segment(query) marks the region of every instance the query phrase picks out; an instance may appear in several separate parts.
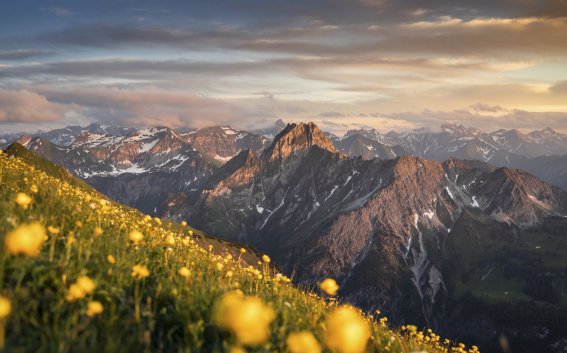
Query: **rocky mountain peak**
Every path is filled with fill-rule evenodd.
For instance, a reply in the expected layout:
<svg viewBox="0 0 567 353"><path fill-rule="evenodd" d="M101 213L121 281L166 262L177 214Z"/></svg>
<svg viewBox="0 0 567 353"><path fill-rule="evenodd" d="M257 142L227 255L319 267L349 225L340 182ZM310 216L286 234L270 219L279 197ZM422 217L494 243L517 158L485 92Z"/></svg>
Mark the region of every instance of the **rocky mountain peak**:
<svg viewBox="0 0 567 353"><path fill-rule="evenodd" d="M274 124L274 126L279 128L284 129L287 125L281 118L277 120Z"/></svg>
<svg viewBox="0 0 567 353"><path fill-rule="evenodd" d="M462 125L458 124L443 124L442 126L441 124L442 131L451 135L462 137L467 136L475 136L481 133L481 130L480 130L476 128L468 128Z"/></svg>
<svg viewBox="0 0 567 353"><path fill-rule="evenodd" d="M24 135L23 135L14 142L16 142L25 147L28 148L28 145L33 138L32 136L26 134Z"/></svg>
<svg viewBox="0 0 567 353"><path fill-rule="evenodd" d="M335 148L333 144L325 135L314 123L310 122L311 123L288 124L285 129L278 134L270 146L262 153L262 159L272 160L285 158L296 151L308 148L312 146L316 146L334 153L341 153Z"/></svg>

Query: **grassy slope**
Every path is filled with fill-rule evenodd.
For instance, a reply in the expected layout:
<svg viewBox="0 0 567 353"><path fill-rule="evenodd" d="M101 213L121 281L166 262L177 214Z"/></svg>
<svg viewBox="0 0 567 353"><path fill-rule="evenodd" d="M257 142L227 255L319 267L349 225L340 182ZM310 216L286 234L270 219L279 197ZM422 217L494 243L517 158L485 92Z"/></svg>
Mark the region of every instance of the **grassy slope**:
<svg viewBox="0 0 567 353"><path fill-rule="evenodd" d="M285 339L290 332L309 329L321 342L324 336L324 318L337 303L298 289L277 279L265 265L260 268L264 275L260 280L256 268L249 267L250 262L257 266L257 257L249 250L242 259L238 258L238 248L231 243L221 242L197 232L190 236L191 228L155 220L125 206L110 202L84 184L41 158L17 150L10 153L19 157L0 155L0 293L12 301L12 312L6 322L6 352L130 352L137 351L174 352L226 351L235 340L231 335L218 329L211 321L212 307L222 293L238 288L248 295L258 296L276 311L269 343L247 351L268 352L286 352ZM18 225L34 221L59 228L60 234L50 234L37 258L8 254L4 248L4 236ZM448 346L435 348L419 339L419 334L393 331L369 317L373 335L367 351L379 352L448 351ZM85 299L70 303L65 299L69 286L81 275L89 275L97 284L95 292ZM88 300L99 300L105 307L103 314L92 318L85 315ZM131 277L132 266L138 264L145 264L152 275L138 282ZM26 211L13 202L18 191L32 195L33 201ZM127 234L136 228L146 236L138 247L130 244ZM177 273L182 266L189 267L191 275L186 279ZM95 227L101 227L105 233L99 236L94 235ZM135 320L136 304L140 307L141 319ZM35 195L29 191L34 184L40 189ZM112 265L107 260L109 254L118 260ZM213 243L213 251L207 248Z"/></svg>

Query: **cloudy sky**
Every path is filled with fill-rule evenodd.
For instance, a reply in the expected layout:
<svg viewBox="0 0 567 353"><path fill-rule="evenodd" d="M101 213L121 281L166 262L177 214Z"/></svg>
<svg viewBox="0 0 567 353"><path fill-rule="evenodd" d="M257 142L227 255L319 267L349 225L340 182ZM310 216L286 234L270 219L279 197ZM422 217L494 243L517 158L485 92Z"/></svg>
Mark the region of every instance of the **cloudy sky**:
<svg viewBox="0 0 567 353"><path fill-rule="evenodd" d="M0 132L30 131L93 122L139 125L157 124L198 127L219 123L241 128L251 128L269 124L279 118L289 121L313 121L337 133L353 128L372 127L382 130L396 130L438 126L446 121L493 130L500 128L538 129L548 126L567 133L567 0L312 0L96 0L4 0L0 6Z"/></svg>

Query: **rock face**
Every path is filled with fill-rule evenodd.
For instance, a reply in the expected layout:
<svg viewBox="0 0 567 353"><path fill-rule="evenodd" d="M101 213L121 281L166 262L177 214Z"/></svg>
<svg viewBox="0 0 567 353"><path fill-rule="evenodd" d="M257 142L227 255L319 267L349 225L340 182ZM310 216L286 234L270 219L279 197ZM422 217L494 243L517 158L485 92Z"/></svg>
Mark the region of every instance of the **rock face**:
<svg viewBox="0 0 567 353"><path fill-rule="evenodd" d="M186 141L204 153L223 163L229 160L243 150L250 149L257 152L261 151L268 145L269 141L267 137L244 131L239 131L227 126L215 126L200 129L186 133L181 135Z"/></svg>
<svg viewBox="0 0 567 353"><path fill-rule="evenodd" d="M338 151L333 144L315 124L311 123L304 123L296 124L292 123L287 125L287 127L276 136L273 142L262 154L262 158L271 161L284 158L298 150L301 150L311 146L316 146L334 153L338 153Z"/></svg>
<svg viewBox="0 0 567 353"><path fill-rule="evenodd" d="M320 130L312 124L291 124L281 133L260 157L249 151L243 152L214 173L203 187L169 208L167 215L172 218L189 217L197 227L225 238L249 243L268 253L283 270L298 282L311 285L330 275L341 282L341 295L367 309L381 308L397 323L409 321L431 326L448 333L466 337L465 328L457 326L453 318L465 319L457 314L471 297L483 304L477 320L489 322L497 330L506 330L518 324L494 314L490 298L508 293L529 303L537 301L537 295L526 289L530 285L523 276L524 270L541 276L548 271L550 278L541 279L554 289L567 285L564 272L556 262L562 255L552 244L567 246L567 239L556 232L567 229L567 194L522 171L505 168L497 169L481 162L450 160L443 163L405 156L390 161L351 159L336 150ZM508 258L537 257L541 262L520 265L497 258L494 251L486 251L488 243L512 250ZM537 254L537 248L529 246L535 238L550 247L547 260ZM489 348L495 336L478 337L482 331L468 333ZM564 330L547 322L550 337L559 338ZM484 282L499 285L496 289L483 289ZM471 260L467 253L469 247L479 255ZM549 300L562 290L550 289ZM526 341L538 340L537 336L527 334ZM549 306L559 310L563 307L550 302ZM497 301L498 305L506 305L507 300ZM491 234L484 242L483 233Z"/></svg>
<svg viewBox="0 0 567 353"><path fill-rule="evenodd" d="M403 147L396 145L388 145L369 138L361 134L352 134L352 133L344 137L333 139L332 141L336 148L349 156L358 157L365 159L372 159L376 158L381 159L393 159L403 155L407 155L409 154Z"/></svg>

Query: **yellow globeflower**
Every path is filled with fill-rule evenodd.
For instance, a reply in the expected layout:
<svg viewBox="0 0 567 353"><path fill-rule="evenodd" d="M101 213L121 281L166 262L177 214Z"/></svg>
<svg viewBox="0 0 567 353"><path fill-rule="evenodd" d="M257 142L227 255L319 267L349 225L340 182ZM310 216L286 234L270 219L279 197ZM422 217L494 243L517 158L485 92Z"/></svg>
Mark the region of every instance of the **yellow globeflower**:
<svg viewBox="0 0 567 353"><path fill-rule="evenodd" d="M78 277L76 282L79 287L87 294L91 294L95 290L96 286L96 283L91 279L87 276L81 276L79 277Z"/></svg>
<svg viewBox="0 0 567 353"><path fill-rule="evenodd" d="M335 280L331 278L328 278L324 280L319 284L320 289L324 291L327 294L331 296L335 296L336 295L339 288L339 287Z"/></svg>
<svg viewBox="0 0 567 353"><path fill-rule="evenodd" d="M46 238L46 234L44 226L36 222L37 223L25 224L19 226L7 234L5 238L5 247L7 251L13 254L24 254L33 257L37 257Z"/></svg>
<svg viewBox="0 0 567 353"><path fill-rule="evenodd" d="M230 348L229 353L246 353L246 352L242 347L238 346L233 346L231 347Z"/></svg>
<svg viewBox="0 0 567 353"><path fill-rule="evenodd" d="M189 277L191 273L189 269L186 267L181 267L178 271L179 275L181 275L183 277L187 278Z"/></svg>
<svg viewBox="0 0 567 353"><path fill-rule="evenodd" d="M21 192L19 192L16 196L15 202L23 209L27 209L32 201L32 198L26 194Z"/></svg>
<svg viewBox="0 0 567 353"><path fill-rule="evenodd" d="M11 304L10 300L3 296L0 296L0 320L4 320L5 319L10 315L11 311Z"/></svg>
<svg viewBox="0 0 567 353"><path fill-rule="evenodd" d="M104 232L102 228L98 226L94 228L94 234L95 236L99 236L103 234Z"/></svg>
<svg viewBox="0 0 567 353"><path fill-rule="evenodd" d="M270 263L271 260L269 256L267 255L263 255L262 257L262 261L266 263Z"/></svg>
<svg viewBox="0 0 567 353"><path fill-rule="evenodd" d="M67 292L66 300L70 302L72 302L83 298L85 295L84 291L82 290L80 286L75 283L69 287L69 288Z"/></svg>
<svg viewBox="0 0 567 353"><path fill-rule="evenodd" d="M60 233L60 229L56 227L52 226L48 226L47 229L50 234L55 235L59 234Z"/></svg>
<svg viewBox="0 0 567 353"><path fill-rule="evenodd" d="M143 240L144 236L140 231L134 230L129 233L129 240L133 242L134 244L138 244L139 243Z"/></svg>
<svg viewBox="0 0 567 353"><path fill-rule="evenodd" d="M77 278L76 282L71 285L68 290L67 294L66 299L71 302L84 298L86 295L90 294L95 291L96 286L95 282L87 276L81 276Z"/></svg>
<svg viewBox="0 0 567 353"><path fill-rule="evenodd" d="M31 185L30 190L30 192L35 193L33 194L38 193L39 189L38 189L37 185L33 184L35 185Z"/></svg>
<svg viewBox="0 0 567 353"><path fill-rule="evenodd" d="M239 291L235 291L224 294L216 304L214 312L214 321L219 327L232 332L241 344L253 346L261 345L267 341L270 335L270 324L275 317L274 311L263 303L261 299L257 297L246 297Z"/></svg>
<svg viewBox="0 0 567 353"><path fill-rule="evenodd" d="M312 333L308 331L299 332L291 333L288 337L286 341L288 349L292 353L321 353L321 347L319 343Z"/></svg>
<svg viewBox="0 0 567 353"><path fill-rule="evenodd" d="M87 308L87 315L91 317L95 316L102 313L104 310L103 304L98 301L92 301L88 303Z"/></svg>
<svg viewBox="0 0 567 353"><path fill-rule="evenodd" d="M181 226L185 227L186 225L187 227L187 222L186 221L182 221L181 224Z"/></svg>
<svg viewBox="0 0 567 353"><path fill-rule="evenodd" d="M348 305L344 305L334 310L326 319L326 343L329 348L339 353L360 353L364 352L371 334L368 324L356 309Z"/></svg>
<svg viewBox="0 0 567 353"><path fill-rule="evenodd" d="M132 268L132 274L131 272L132 277L138 279L142 279L147 277L151 274L145 265L134 265Z"/></svg>
<svg viewBox="0 0 567 353"><path fill-rule="evenodd" d="M108 255L107 258L107 262L113 265L116 263L116 260L114 256L112 255Z"/></svg>

